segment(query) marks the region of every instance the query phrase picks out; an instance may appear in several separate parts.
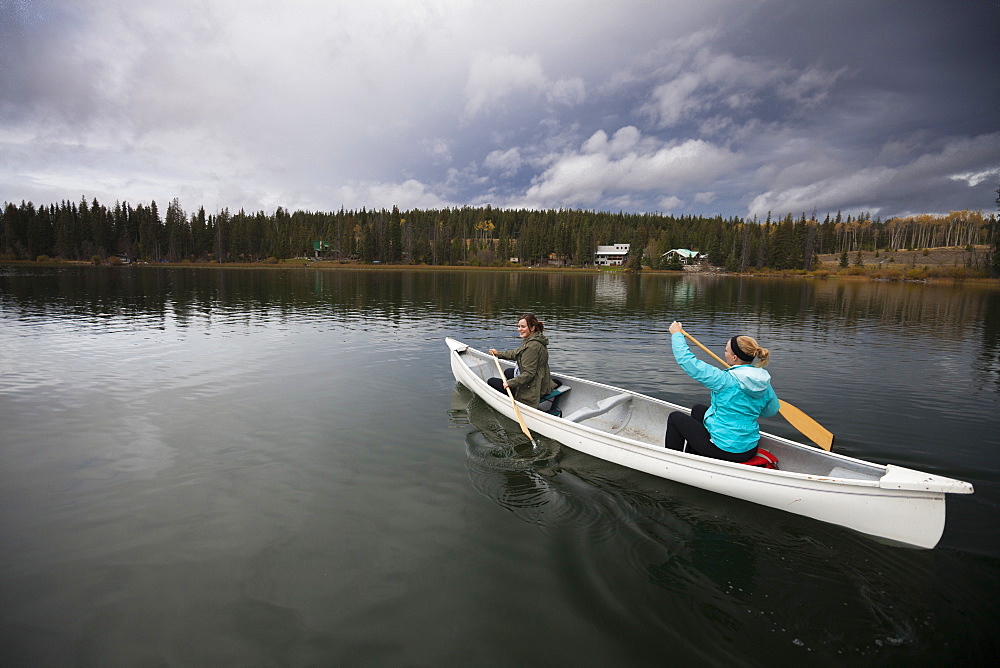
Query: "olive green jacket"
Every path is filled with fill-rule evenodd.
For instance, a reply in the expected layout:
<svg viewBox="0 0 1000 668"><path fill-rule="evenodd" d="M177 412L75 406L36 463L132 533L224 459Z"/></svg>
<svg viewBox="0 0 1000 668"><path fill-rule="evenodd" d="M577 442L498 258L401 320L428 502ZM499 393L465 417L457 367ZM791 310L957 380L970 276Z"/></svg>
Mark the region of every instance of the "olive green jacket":
<svg viewBox="0 0 1000 668"><path fill-rule="evenodd" d="M502 351L498 351L497 358L516 361L518 368L518 375L506 382L517 400L531 407L537 407L541 397L555 388L551 379L548 361L548 338L537 331L526 337L517 349Z"/></svg>

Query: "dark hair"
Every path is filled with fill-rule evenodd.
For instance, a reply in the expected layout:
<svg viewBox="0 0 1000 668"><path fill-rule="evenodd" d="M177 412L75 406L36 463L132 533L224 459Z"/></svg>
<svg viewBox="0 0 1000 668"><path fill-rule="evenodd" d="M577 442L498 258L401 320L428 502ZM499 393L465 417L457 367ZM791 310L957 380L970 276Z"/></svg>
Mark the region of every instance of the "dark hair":
<svg viewBox="0 0 1000 668"><path fill-rule="evenodd" d="M542 333L544 329L544 325L533 313L526 313L519 317L517 321L525 320L526 324L530 330Z"/></svg>

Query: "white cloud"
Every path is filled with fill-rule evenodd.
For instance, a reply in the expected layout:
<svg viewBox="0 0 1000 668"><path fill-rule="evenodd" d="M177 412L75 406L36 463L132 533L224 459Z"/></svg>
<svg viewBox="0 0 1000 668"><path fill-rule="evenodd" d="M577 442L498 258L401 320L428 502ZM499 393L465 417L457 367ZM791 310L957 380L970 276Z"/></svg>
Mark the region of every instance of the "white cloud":
<svg viewBox="0 0 1000 668"><path fill-rule="evenodd" d="M871 167L855 172L813 182L779 191L769 191L756 196L749 206L748 216L763 216L770 212L782 213L787 212L803 212L816 208L820 210L828 210L838 201L850 201L854 203L854 209L878 213L879 209L873 196L878 190L885 187L895 176L894 170L883 167Z"/></svg>
<svg viewBox="0 0 1000 668"><path fill-rule="evenodd" d="M401 210L416 208L427 209L453 207L456 203L445 200L433 193L427 185L412 179L401 183L359 182L349 182L332 190L334 197L340 201L342 206L349 209L359 209L363 207L370 209L389 209L395 205Z"/></svg>
<svg viewBox="0 0 1000 668"><path fill-rule="evenodd" d="M702 125L732 121L724 116L730 112L751 113L755 106L772 99L778 99L807 108L824 100L837 82L846 72L846 67L831 72L814 65L799 71L785 63L758 57L740 57L726 51L717 51L715 45L707 42L711 37L711 33L700 33L672 42L664 47L664 52L670 59L670 65L649 75L655 83L647 100L640 108L640 112L652 119L660 129L669 128L697 115ZM716 119L720 114L725 121Z"/></svg>
<svg viewBox="0 0 1000 668"><path fill-rule="evenodd" d="M663 213L671 213L684 207L684 201L675 196L669 196L661 199L658 204L660 209Z"/></svg>
<svg viewBox="0 0 1000 668"><path fill-rule="evenodd" d="M913 210L920 211L927 190L942 189L945 181L960 180L973 187L992 175L1000 174L996 149L1000 139L1000 132L967 139L953 140L938 151L924 153L907 163L897 166L874 165L860 166L837 160L817 161L818 169L810 170L802 166L791 167L775 175L774 179L780 186L757 195L750 203L748 215L764 215L767 211L796 213L816 209L827 211L839 209L877 213L886 207L878 202L886 200L886 193L893 193L892 203L901 209L910 201ZM944 201L942 209L980 208L956 200L952 205ZM984 169L967 169L972 166L992 164Z"/></svg>
<svg viewBox="0 0 1000 668"><path fill-rule="evenodd" d="M466 90L466 114L473 115L486 111L513 94L541 90L546 86L547 82L537 55L523 56L507 53L479 53L474 56L470 69Z"/></svg>
<svg viewBox="0 0 1000 668"><path fill-rule="evenodd" d="M560 104L567 106L575 106L583 103L586 98L586 87L583 79L579 77L565 79L561 79L552 83L547 93L548 101Z"/></svg>
<svg viewBox="0 0 1000 668"><path fill-rule="evenodd" d="M707 204L711 203L716 199L717 195L715 192L700 192L695 194L694 199L695 203Z"/></svg>
<svg viewBox="0 0 1000 668"><path fill-rule="evenodd" d="M522 163L520 152L516 147L503 151L496 150L489 153L484 161L484 167L500 172L502 176L509 177L514 175L521 167Z"/></svg>
<svg viewBox="0 0 1000 668"><path fill-rule="evenodd" d="M551 164L533 183L524 196L527 203L541 207L566 205L593 206L605 193L640 192L651 194L713 180L732 171L738 165L739 157L726 149L701 140L690 140L677 144L668 144L652 140L646 142L634 126L619 129L609 142L604 131L597 132L584 142L580 151L572 151L552 158Z"/></svg>
<svg viewBox="0 0 1000 668"><path fill-rule="evenodd" d="M1000 176L1000 166L976 172L968 172L960 174L952 174L947 178L957 181L964 181L969 187L974 187L987 180L993 178Z"/></svg>
<svg viewBox="0 0 1000 668"><path fill-rule="evenodd" d="M449 168L443 181L430 187L441 195L444 199L452 198L457 194L473 191L479 191L490 186L491 180L490 176L480 174L475 163L471 163L462 168Z"/></svg>
<svg viewBox="0 0 1000 668"><path fill-rule="evenodd" d="M595 132L588 140L584 142L581 149L583 153L594 154L602 153L614 157L621 157L636 148L641 138L641 132L634 126L628 126L618 129L609 142L606 132L602 130Z"/></svg>
<svg viewBox="0 0 1000 668"><path fill-rule="evenodd" d="M425 140L423 143L432 159L436 164L450 164L452 160L452 155L450 145L446 139L438 138L431 140Z"/></svg>
<svg viewBox="0 0 1000 668"><path fill-rule="evenodd" d="M522 104L526 101L519 96L532 96L544 92L544 98L550 103L567 107L572 107L583 103L586 98L586 85L584 79L578 76L552 80L545 73L538 53L520 55L505 52L501 53L478 53L473 57L465 88L465 112L468 117L493 111L496 106L503 109L512 104Z"/></svg>
<svg viewBox="0 0 1000 668"><path fill-rule="evenodd" d="M793 80L781 83L778 88L779 93L785 97L808 106L813 106L826 100L838 79L845 75L847 68L841 68L835 71L825 71L813 66L798 74Z"/></svg>
<svg viewBox="0 0 1000 668"><path fill-rule="evenodd" d="M693 94L701 82L698 76L692 73L687 73L655 88L652 95L653 101L645 107L658 121L658 126L662 128L671 126L678 122L685 114L697 110L702 104Z"/></svg>

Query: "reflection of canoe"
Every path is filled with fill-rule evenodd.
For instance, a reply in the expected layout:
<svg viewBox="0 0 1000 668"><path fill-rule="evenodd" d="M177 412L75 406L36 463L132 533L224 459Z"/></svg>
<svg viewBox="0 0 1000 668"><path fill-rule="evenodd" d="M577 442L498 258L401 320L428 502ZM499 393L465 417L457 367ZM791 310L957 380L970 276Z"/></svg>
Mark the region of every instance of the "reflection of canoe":
<svg viewBox="0 0 1000 668"><path fill-rule="evenodd" d="M780 471L738 464L665 449L663 439L667 416L671 411L687 409L645 395L553 372L570 389L558 398L562 417L521 405L521 415L530 430L592 456L664 478L842 526L894 542L926 548L934 548L944 531L946 493L973 493L970 483L892 465L879 465L812 447L762 432L761 446L778 457ZM456 380L487 402L495 410L515 420L509 397L490 388L485 380L497 372L491 356L448 337L452 372Z"/></svg>

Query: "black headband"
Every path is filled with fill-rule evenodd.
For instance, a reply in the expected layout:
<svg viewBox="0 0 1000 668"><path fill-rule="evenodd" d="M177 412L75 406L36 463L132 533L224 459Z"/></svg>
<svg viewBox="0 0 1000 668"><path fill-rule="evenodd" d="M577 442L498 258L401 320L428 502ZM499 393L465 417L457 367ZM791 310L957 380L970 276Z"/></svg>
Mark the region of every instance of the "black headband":
<svg viewBox="0 0 1000 668"><path fill-rule="evenodd" d="M737 336L733 336L731 339L730 344L731 349L734 355L740 359L746 362L752 362L755 356L749 355L742 350L738 345L737 340Z"/></svg>

